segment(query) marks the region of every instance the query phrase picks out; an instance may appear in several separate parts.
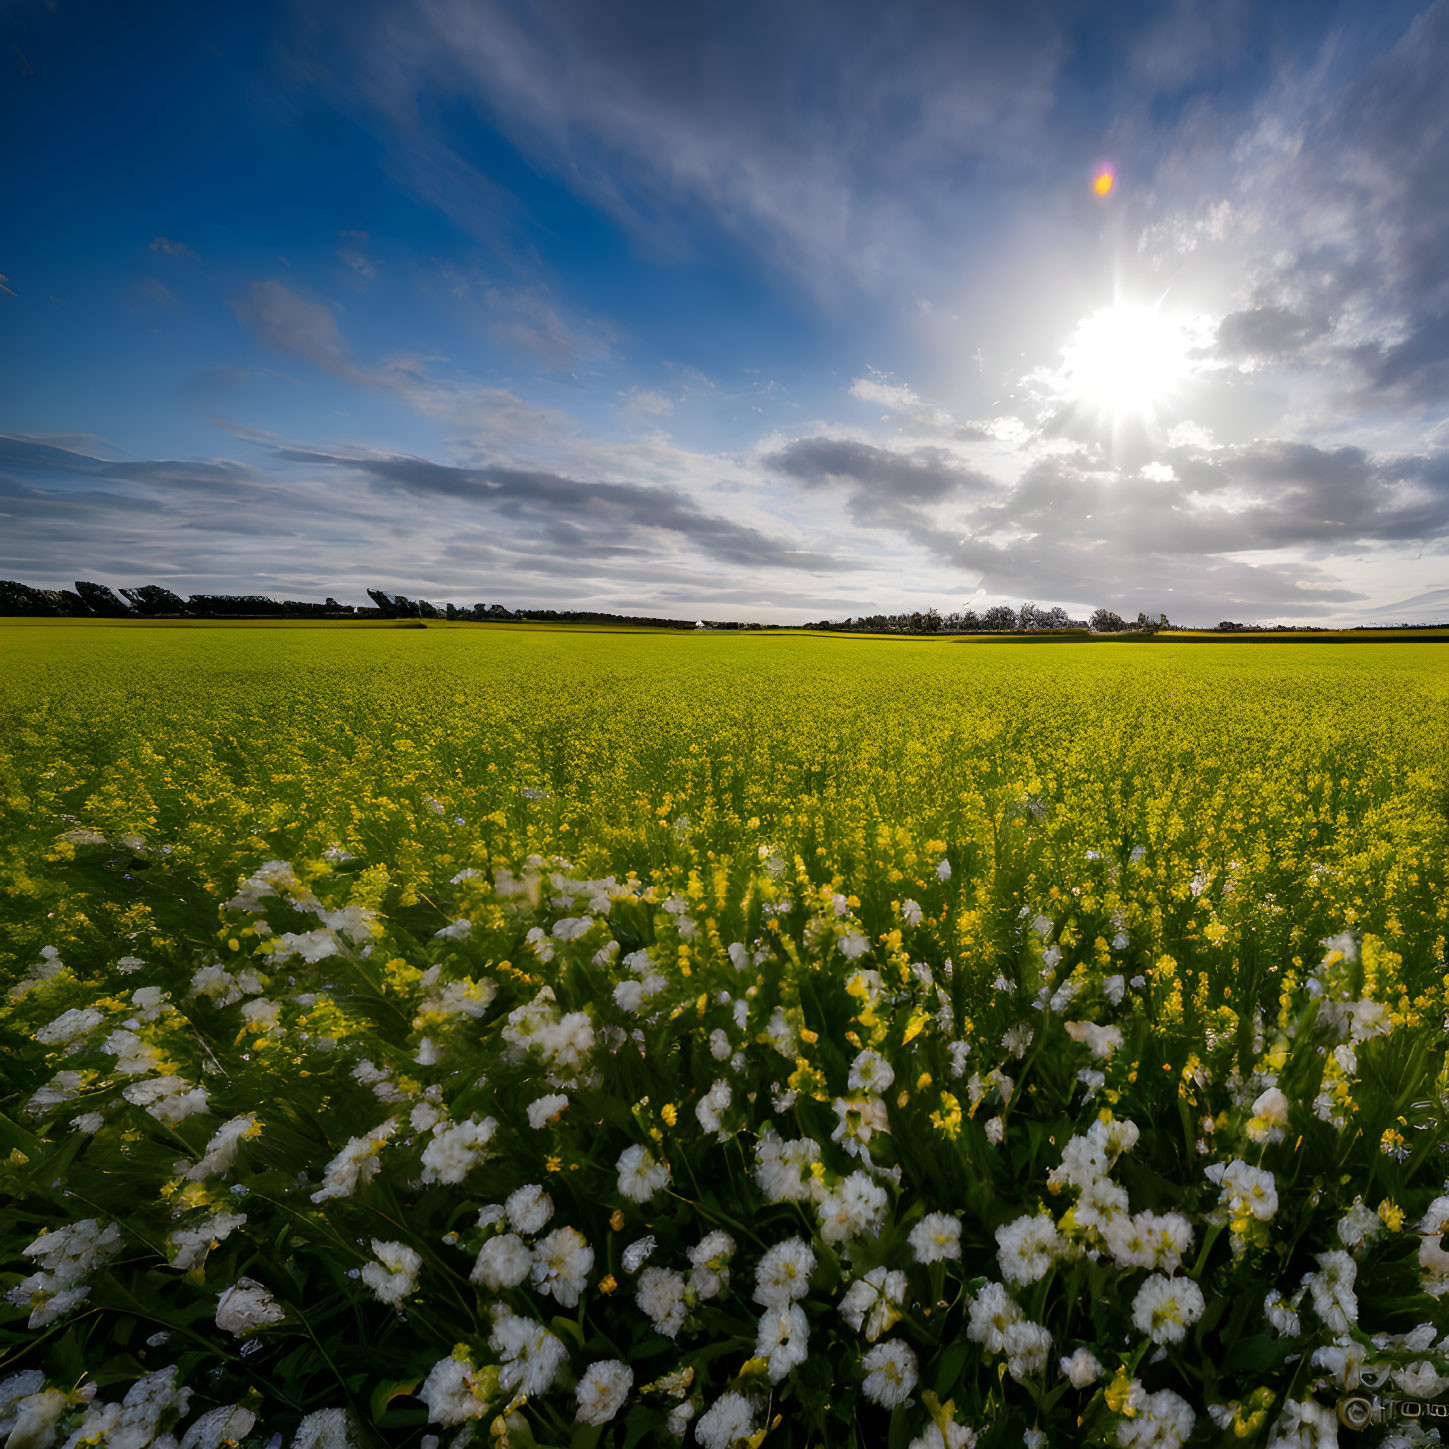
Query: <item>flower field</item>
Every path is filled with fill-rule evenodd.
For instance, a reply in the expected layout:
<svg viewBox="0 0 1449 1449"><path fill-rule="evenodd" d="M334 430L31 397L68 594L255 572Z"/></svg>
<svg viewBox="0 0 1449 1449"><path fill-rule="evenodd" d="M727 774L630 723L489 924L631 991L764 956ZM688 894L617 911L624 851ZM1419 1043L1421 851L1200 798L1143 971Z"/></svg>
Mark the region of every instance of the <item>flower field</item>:
<svg viewBox="0 0 1449 1449"><path fill-rule="evenodd" d="M498 1445L950 1449L972 1446L1436 1443L1449 1418L1449 954L1449 651L1438 645L994 645L769 635L643 635L495 628L148 628L0 626L0 1444L19 1449Z"/></svg>

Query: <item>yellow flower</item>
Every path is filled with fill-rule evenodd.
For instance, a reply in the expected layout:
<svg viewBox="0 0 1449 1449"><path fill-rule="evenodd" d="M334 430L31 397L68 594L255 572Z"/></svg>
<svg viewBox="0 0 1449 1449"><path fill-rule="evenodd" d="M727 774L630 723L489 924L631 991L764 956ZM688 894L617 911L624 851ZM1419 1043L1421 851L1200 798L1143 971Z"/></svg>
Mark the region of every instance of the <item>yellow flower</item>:
<svg viewBox="0 0 1449 1449"><path fill-rule="evenodd" d="M666 1125L673 1127L677 1121L677 1108L674 1103L670 1102L663 1105L660 1110L660 1114Z"/></svg>
<svg viewBox="0 0 1449 1449"><path fill-rule="evenodd" d="M1402 1228L1405 1218L1405 1211L1390 1198L1386 1198L1378 1205L1377 1212L1379 1217L1391 1232L1398 1232Z"/></svg>

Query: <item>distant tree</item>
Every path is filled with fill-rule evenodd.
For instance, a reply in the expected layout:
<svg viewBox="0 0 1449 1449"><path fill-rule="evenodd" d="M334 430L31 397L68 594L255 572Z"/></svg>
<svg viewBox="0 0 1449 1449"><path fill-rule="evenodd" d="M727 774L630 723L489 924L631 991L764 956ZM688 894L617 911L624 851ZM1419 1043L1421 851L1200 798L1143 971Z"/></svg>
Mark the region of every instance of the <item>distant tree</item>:
<svg viewBox="0 0 1449 1449"><path fill-rule="evenodd" d="M1018 613L1009 606L1003 604L994 606L987 610L981 620L982 629L994 632L1012 632L1017 625Z"/></svg>
<svg viewBox="0 0 1449 1449"><path fill-rule="evenodd" d="M131 604L138 614L150 617L165 615L183 615L187 612L185 603L177 594L161 586L145 585L135 589L122 589L121 593Z"/></svg>
<svg viewBox="0 0 1449 1449"><path fill-rule="evenodd" d="M1060 629L1070 627L1071 621L1065 609L1060 606L1055 606L1049 610L1038 612L1038 627L1049 629Z"/></svg>
<svg viewBox="0 0 1449 1449"><path fill-rule="evenodd" d="M1101 633L1112 632L1120 632L1127 628L1126 623L1118 613L1099 606L1092 614L1089 626L1092 631Z"/></svg>
<svg viewBox="0 0 1449 1449"><path fill-rule="evenodd" d="M384 617L397 617L399 612L396 601L385 591L369 588L366 591L376 607Z"/></svg>
<svg viewBox="0 0 1449 1449"><path fill-rule="evenodd" d="M76 581L76 592L84 601L92 613L105 617L125 617L133 611L108 587L94 582Z"/></svg>
<svg viewBox="0 0 1449 1449"><path fill-rule="evenodd" d="M437 619L443 616L442 611L426 600L419 600L416 605L420 617L427 619Z"/></svg>
<svg viewBox="0 0 1449 1449"><path fill-rule="evenodd" d="M1041 612L1033 601L1022 604L1017 612L1016 619L1016 628L1024 632L1029 631L1042 627L1041 620Z"/></svg>

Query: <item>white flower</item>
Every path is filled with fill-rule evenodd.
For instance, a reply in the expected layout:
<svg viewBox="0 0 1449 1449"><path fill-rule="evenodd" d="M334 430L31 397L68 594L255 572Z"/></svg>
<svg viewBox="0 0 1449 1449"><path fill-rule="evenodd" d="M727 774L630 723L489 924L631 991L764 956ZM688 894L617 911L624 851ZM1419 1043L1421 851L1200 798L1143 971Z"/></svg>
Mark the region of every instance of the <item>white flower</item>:
<svg viewBox="0 0 1449 1449"><path fill-rule="evenodd" d="M360 1442L351 1412L343 1408L330 1408L307 1414L299 1424L290 1449L353 1449Z"/></svg>
<svg viewBox="0 0 1449 1449"><path fill-rule="evenodd" d="M817 1207L821 1225L821 1235L827 1243L846 1241L866 1233L878 1233L884 1223L888 1199L885 1191L866 1172L857 1170L821 1199Z"/></svg>
<svg viewBox="0 0 1449 1449"><path fill-rule="evenodd" d="M735 1241L729 1233L716 1229L705 1236L700 1243L687 1251L692 1268L689 1278L689 1286L699 1300L704 1301L718 1295L728 1283L729 1275L728 1263L736 1249Z"/></svg>
<svg viewBox="0 0 1449 1449"><path fill-rule="evenodd" d="M506 1199L505 1209L510 1225L520 1233L532 1235L540 1232L553 1214L554 1205L550 1196L539 1184L530 1184L518 1189Z"/></svg>
<svg viewBox="0 0 1449 1449"><path fill-rule="evenodd" d="M1072 1135L1063 1146L1061 1164L1049 1172L1048 1183L1053 1187L1069 1186L1083 1191L1107 1173L1109 1165L1105 1145L1094 1141L1088 1136Z"/></svg>
<svg viewBox="0 0 1449 1449"><path fill-rule="evenodd" d="M531 1275L540 1293L550 1294L563 1307L576 1307L594 1262L594 1251L576 1229L566 1226L554 1230L536 1244Z"/></svg>
<svg viewBox="0 0 1449 1449"><path fill-rule="evenodd" d="M1068 1378L1073 1388L1079 1390L1086 1388L1103 1375L1105 1369L1091 1351L1084 1347L1079 1347L1070 1358L1061 1358L1060 1368L1063 1375Z"/></svg>
<svg viewBox="0 0 1449 1449"><path fill-rule="evenodd" d="M1023 1285L1038 1281L1048 1272L1065 1245L1052 1219L1044 1214L1022 1216L1011 1223L997 1228L995 1234L998 1245L998 1260L1004 1277L1008 1283Z"/></svg>
<svg viewBox="0 0 1449 1449"><path fill-rule="evenodd" d="M1019 1061L1030 1046L1034 1036L1034 1029L1026 1022L1017 1022L1001 1038L1001 1046L1011 1053Z"/></svg>
<svg viewBox="0 0 1449 1449"><path fill-rule="evenodd" d="M192 1084L179 1076L165 1075L134 1083L123 1089L123 1096L134 1105L142 1107L157 1120L168 1126L174 1126L187 1117L208 1111L208 1094L206 1089Z"/></svg>
<svg viewBox="0 0 1449 1449"><path fill-rule="evenodd" d="M811 1138L784 1140L768 1125L756 1145L756 1181L766 1199L771 1202L818 1200L823 1194L823 1185L811 1171L812 1166L821 1161L821 1146Z"/></svg>
<svg viewBox="0 0 1449 1449"><path fill-rule="evenodd" d="M1133 1322L1137 1329L1158 1344L1178 1343L1182 1341L1188 1328L1201 1317L1205 1307L1202 1291L1193 1279L1182 1277L1170 1277L1155 1272L1146 1279L1133 1300Z"/></svg>
<svg viewBox="0 0 1449 1449"><path fill-rule="evenodd" d="M637 1144L629 1147L621 1154L616 1164L619 1193L637 1203L646 1203L670 1182L670 1173L667 1165L656 1161L646 1147Z"/></svg>
<svg viewBox="0 0 1449 1449"><path fill-rule="evenodd" d="M889 1124L885 1103L878 1097L870 1095L858 1095L850 1098L836 1098L831 1105L839 1120L832 1134L832 1140L838 1142L853 1156L864 1156L874 1132L889 1133Z"/></svg>
<svg viewBox="0 0 1449 1449"><path fill-rule="evenodd" d="M1123 1449L1177 1449L1191 1435L1196 1416L1194 1411L1181 1397L1169 1390L1162 1390L1152 1394L1144 1392L1134 1379L1129 1403L1136 1413L1118 1421L1117 1428L1118 1440Z"/></svg>
<svg viewBox="0 0 1449 1449"><path fill-rule="evenodd" d="M1289 1103L1285 1094L1275 1086L1264 1091L1252 1104L1253 1116L1246 1125L1246 1133L1250 1139L1261 1144L1275 1144L1283 1140L1288 1119Z"/></svg>
<svg viewBox="0 0 1449 1449"><path fill-rule="evenodd" d="M209 1175L225 1176L234 1163L241 1142L260 1135L261 1130L255 1112L231 1118L215 1132L209 1141L204 1156L184 1173L188 1180L200 1181Z"/></svg>
<svg viewBox="0 0 1449 1449"><path fill-rule="evenodd" d="M180 1442L180 1449L221 1449L225 1446L239 1444L256 1424L256 1416L247 1408L234 1403L217 1407L203 1414L189 1425ZM111 1443L125 1442L125 1434L111 1436Z"/></svg>
<svg viewBox="0 0 1449 1449"><path fill-rule="evenodd" d="M767 1307L781 1307L806 1295L816 1264L815 1255L807 1243L799 1237L793 1237L773 1246L762 1256L756 1270L755 1302Z"/></svg>
<svg viewBox="0 0 1449 1449"><path fill-rule="evenodd" d="M772 1383L777 1383L807 1358L808 1323L803 1309L796 1302L786 1306L766 1308L759 1321L755 1355L767 1359L769 1376Z"/></svg>
<svg viewBox="0 0 1449 1449"><path fill-rule="evenodd" d="M65 1390L37 1388L37 1391L12 1399L14 1417L8 1412L0 1411L0 1429L9 1429L6 1445L18 1449L47 1449L53 1444L57 1425L68 1408L69 1400Z"/></svg>
<svg viewBox="0 0 1449 1449"><path fill-rule="evenodd" d="M706 1132L719 1133L722 1141L726 1136L721 1129L721 1114L730 1108L732 1100L732 1090L729 1082L723 1079L716 1079L707 1093L696 1103L695 1112L701 1127Z"/></svg>
<svg viewBox="0 0 1449 1449"><path fill-rule="evenodd" d="M1113 1118L1105 1121L1100 1118L1090 1125L1086 1140L1103 1148L1113 1161L1123 1153L1131 1150L1140 1138L1140 1128L1130 1119Z"/></svg>
<svg viewBox="0 0 1449 1449"><path fill-rule="evenodd" d="M1101 1026L1087 1021L1073 1021L1064 1023L1069 1035L1075 1042L1088 1044L1093 1058L1108 1059L1123 1042L1123 1034L1120 1028L1114 1025Z"/></svg>
<svg viewBox="0 0 1449 1449"><path fill-rule="evenodd" d="M648 1235L628 1245L622 1256L622 1265L626 1272L633 1273L651 1256L656 1246L656 1238L652 1235Z"/></svg>
<svg viewBox="0 0 1449 1449"><path fill-rule="evenodd" d="M950 1420L946 1421L945 1435L934 1419L927 1423L922 1433L909 1443L908 1449L976 1449L978 1438L976 1431Z"/></svg>
<svg viewBox="0 0 1449 1449"><path fill-rule="evenodd" d="M1019 1383L1043 1373L1048 1361L1052 1344L1051 1334L1040 1324L1023 1320L1008 1325L1004 1334L1004 1351L1007 1356L1008 1371Z"/></svg>
<svg viewBox="0 0 1449 1449"><path fill-rule="evenodd" d="M563 1342L535 1321L505 1312L496 1316L488 1344L501 1359L500 1387L509 1394L521 1391L530 1396L542 1394L550 1388L560 1368L568 1358Z"/></svg>
<svg viewBox="0 0 1449 1449"><path fill-rule="evenodd" d="M984 1133L989 1143L997 1146L1004 1138L1004 1119L998 1115L987 1119L984 1125Z"/></svg>
<svg viewBox="0 0 1449 1449"><path fill-rule="evenodd" d="M1119 973L1104 978L1102 984L1104 992L1109 1002L1113 1005L1120 1005L1125 993L1126 984L1125 977ZM1113 941L1116 949L1125 949L1127 941L1125 936L1119 936L1122 943L1119 947Z"/></svg>
<svg viewBox="0 0 1449 1449"><path fill-rule="evenodd" d="M463 1358L445 1358L433 1365L417 1395L427 1406L427 1421L437 1424L460 1424L469 1419L481 1419L488 1410L488 1403L474 1367Z"/></svg>
<svg viewBox="0 0 1449 1449"><path fill-rule="evenodd" d="M673 1407L668 1416L666 1422L667 1431L677 1438L682 1439L696 1411L696 1405L691 1401L687 1400Z"/></svg>
<svg viewBox="0 0 1449 1449"><path fill-rule="evenodd" d="M95 1008L68 1009L47 1025L36 1030L34 1034L35 1039L45 1045L58 1045L67 1043L88 1033L104 1021L104 1014Z"/></svg>
<svg viewBox="0 0 1449 1449"><path fill-rule="evenodd" d="M851 1066L848 1081L849 1090L881 1094L885 1093L893 1083L895 1075L893 1069L882 1056L870 1049L864 1049L858 1053Z"/></svg>
<svg viewBox="0 0 1449 1449"><path fill-rule="evenodd" d="M923 917L922 907L914 899L907 899L901 903L901 909L902 917L907 925L914 927L919 925Z"/></svg>
<svg viewBox="0 0 1449 1449"><path fill-rule="evenodd" d="M620 1360L602 1360L591 1363L580 1378L576 1388L577 1411L576 1420L587 1424L600 1425L608 1422L616 1416L626 1400L634 1380L633 1371Z"/></svg>
<svg viewBox="0 0 1449 1449"><path fill-rule="evenodd" d="M1361 1198L1356 1198L1350 1210L1337 1224L1337 1232L1343 1246L1350 1250L1356 1250L1382 1230L1384 1225L1376 1212L1366 1206Z"/></svg>
<svg viewBox="0 0 1449 1449"><path fill-rule="evenodd" d="M702 1449L728 1449L750 1438L755 1432L752 1409L748 1400L738 1392L730 1391L720 1397L695 1423L694 1430L695 1437Z"/></svg>
<svg viewBox="0 0 1449 1449"><path fill-rule="evenodd" d="M533 1254L521 1237L513 1232L491 1238L482 1245L470 1275L470 1281L484 1285L496 1292L517 1286L528 1277L533 1265Z"/></svg>
<svg viewBox="0 0 1449 1449"><path fill-rule="evenodd" d="M918 1263L925 1264L948 1259L960 1260L961 1256L961 1225L958 1219L946 1213L931 1213L922 1218L911 1231L909 1239Z"/></svg>
<svg viewBox="0 0 1449 1449"><path fill-rule="evenodd" d="M613 992L613 1000L620 1009L631 1014L637 1014L642 1007L644 1000L644 991L642 983L636 979L630 978L617 983Z"/></svg>
<svg viewBox="0 0 1449 1449"><path fill-rule="evenodd" d="M322 1188L311 1195L312 1202L317 1203L329 1198L351 1196L359 1182L368 1183L377 1173L380 1166L377 1157L388 1138L397 1130L397 1118L391 1118L364 1136L352 1138L342 1150L326 1167Z"/></svg>
<svg viewBox="0 0 1449 1449"><path fill-rule="evenodd" d="M942 882L949 880L952 874L952 869L948 859L944 858L937 864L936 871L938 879Z"/></svg>
<svg viewBox="0 0 1449 1449"><path fill-rule="evenodd" d="M1234 1212L1247 1209L1256 1219L1270 1221L1278 1209L1278 1196L1272 1171L1253 1167L1236 1158L1223 1169L1221 1178L1222 1198Z"/></svg>
<svg viewBox="0 0 1449 1449"><path fill-rule="evenodd" d="M1338 1444L1338 1425L1334 1412L1311 1398L1303 1401L1288 1400L1284 1403L1282 1411L1272 1427L1269 1449L1331 1449ZM1391 1438L1384 1443L1394 1443ZM1411 1441L1401 1440L1405 1444Z"/></svg>
<svg viewBox="0 0 1449 1449"><path fill-rule="evenodd" d="M1306 1275L1303 1280L1310 1293L1315 1311L1326 1326L1335 1334L1348 1335L1358 1318L1358 1304L1353 1289L1357 1271L1357 1262L1344 1250L1333 1250L1316 1255L1320 1272Z"/></svg>
<svg viewBox="0 0 1449 1449"><path fill-rule="evenodd" d="M648 1267L640 1274L635 1295L637 1305L651 1321L658 1332L669 1338L676 1337L686 1317L686 1305L684 1301L685 1282L682 1275L674 1270L658 1267Z"/></svg>
<svg viewBox="0 0 1449 1449"><path fill-rule="evenodd" d="M862 1387L866 1397L888 1409L893 1409L908 1399L918 1380L918 1366L915 1353L907 1344L899 1340L892 1340L876 1345L866 1353L862 1361L865 1377Z"/></svg>
<svg viewBox="0 0 1449 1449"><path fill-rule="evenodd" d="M422 1261L420 1255L412 1248L400 1242L372 1239L372 1248L377 1260L368 1262L361 1270L361 1279L372 1288L379 1301L392 1306L398 1306L403 1298L416 1291Z"/></svg>
<svg viewBox="0 0 1449 1449"><path fill-rule="evenodd" d="M1075 1221L1079 1227L1106 1235L1118 1219L1127 1220L1129 1203L1128 1194L1120 1185L1108 1178L1102 1177L1089 1184L1082 1192L1074 1210Z"/></svg>
<svg viewBox="0 0 1449 1449"><path fill-rule="evenodd" d="M497 1121L490 1116L481 1121L471 1117L462 1123L441 1125L434 1129L434 1136L422 1153L421 1161L424 1169L422 1179L425 1183L440 1182L447 1184L461 1183L466 1175L484 1156L484 1149L496 1131Z"/></svg>
<svg viewBox="0 0 1449 1449"><path fill-rule="evenodd" d="M285 1310L277 1303L268 1289L251 1278L242 1276L235 1284L220 1295L215 1317L216 1326L235 1335L240 1335L257 1328L285 1319Z"/></svg>
<svg viewBox="0 0 1449 1449"><path fill-rule="evenodd" d="M839 1304L841 1314L856 1332L863 1332L868 1341L875 1342L902 1317L902 1306L908 1289L905 1272L880 1266L873 1269L850 1285Z"/></svg>
<svg viewBox="0 0 1449 1449"><path fill-rule="evenodd" d="M169 1235L168 1241L174 1250L172 1265L182 1271L192 1269L204 1261L209 1251L247 1221L247 1214L221 1212L191 1228L178 1228Z"/></svg>
<svg viewBox="0 0 1449 1449"><path fill-rule="evenodd" d="M566 1094L555 1093L543 1096L530 1103L526 1110L529 1126L535 1130L539 1130L569 1106L570 1099Z"/></svg>
<svg viewBox="0 0 1449 1449"><path fill-rule="evenodd" d="M1352 1389L1360 1385L1360 1372L1367 1355L1366 1347L1349 1338L1345 1337L1332 1344L1321 1346L1314 1351L1311 1362L1314 1367L1325 1369L1336 1384L1345 1389Z"/></svg>
<svg viewBox="0 0 1449 1449"><path fill-rule="evenodd" d="M1275 1288L1266 1295L1264 1302L1264 1312L1278 1335L1282 1337L1297 1337L1301 1332L1301 1321L1296 1309L1297 1298L1291 1301L1284 1300L1279 1290Z"/></svg>
<svg viewBox="0 0 1449 1449"><path fill-rule="evenodd" d="M1023 1313L1002 1284L988 1281L968 1303L969 1324L967 1330L968 1339L981 1343L987 1354L998 1354L1005 1346L1007 1329L1023 1320Z"/></svg>

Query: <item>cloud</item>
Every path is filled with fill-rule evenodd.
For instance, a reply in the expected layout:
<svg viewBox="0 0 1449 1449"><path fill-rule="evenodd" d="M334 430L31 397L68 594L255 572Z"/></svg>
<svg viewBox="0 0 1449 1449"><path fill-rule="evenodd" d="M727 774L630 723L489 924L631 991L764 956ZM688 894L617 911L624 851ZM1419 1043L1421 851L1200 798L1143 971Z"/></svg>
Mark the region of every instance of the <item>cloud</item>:
<svg viewBox="0 0 1449 1449"><path fill-rule="evenodd" d="M669 415L674 409L674 401L661 391L641 388L636 386L619 395L624 399L624 411L635 415L655 417Z"/></svg>
<svg viewBox="0 0 1449 1449"><path fill-rule="evenodd" d="M871 376L854 379L849 389L851 396L878 406L889 408L893 412L907 415L917 422L947 426L953 421L948 413L927 403L907 384L889 382L889 374L870 371Z"/></svg>
<svg viewBox="0 0 1449 1449"><path fill-rule="evenodd" d="M184 242L174 241L163 236L157 236L149 244L149 250L173 257L181 256L195 258L197 254Z"/></svg>
<svg viewBox="0 0 1449 1449"><path fill-rule="evenodd" d="M343 380L364 386L376 386L378 381L354 364L333 312L323 304L306 300L278 281L253 281L245 297L230 303L238 318L268 346L297 355Z"/></svg>
<svg viewBox="0 0 1449 1449"><path fill-rule="evenodd" d="M709 558L732 565L817 571L840 567L838 561L743 524L705 512L679 490L651 486L580 480L540 470L501 466L463 468L405 456L331 454L304 449L281 448L278 455L291 462L349 469L389 489L478 505L536 540L545 540L561 551L586 555L644 551L637 546L641 532L659 531L673 536Z"/></svg>
<svg viewBox="0 0 1449 1449"><path fill-rule="evenodd" d="M906 451L889 450L865 442L825 437L808 437L795 440L763 460L767 467L810 486L840 481L855 486L857 498L866 497L888 503L934 503L964 493L979 493L993 488L987 477L965 466L939 447L921 447Z"/></svg>
<svg viewBox="0 0 1449 1449"><path fill-rule="evenodd" d="M927 248L961 225L941 226L940 206L963 171L1046 172L1043 133L1068 45L1068 22L1045 0L1008 7L905 7L883 25L875 5L818 1L734 11L728 28L692 7L623 6L605 12L583 0L528 8L487 0L413 0L350 11L347 28L321 42L315 17L293 47L295 68L341 107L382 118L400 177L458 217L466 207L495 241L519 223L518 203L484 175L454 103L461 102L508 136L531 160L624 226L654 256L687 255L701 217L803 286L826 291L841 279L887 281L901 252ZM335 52L347 59L329 70L322 57Z"/></svg>
<svg viewBox="0 0 1449 1449"><path fill-rule="evenodd" d="M356 248L347 247L338 250L335 255L344 265L366 280L373 280L377 274L375 263Z"/></svg>

